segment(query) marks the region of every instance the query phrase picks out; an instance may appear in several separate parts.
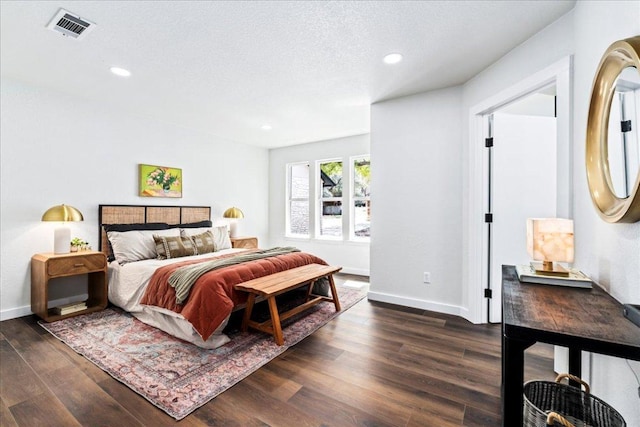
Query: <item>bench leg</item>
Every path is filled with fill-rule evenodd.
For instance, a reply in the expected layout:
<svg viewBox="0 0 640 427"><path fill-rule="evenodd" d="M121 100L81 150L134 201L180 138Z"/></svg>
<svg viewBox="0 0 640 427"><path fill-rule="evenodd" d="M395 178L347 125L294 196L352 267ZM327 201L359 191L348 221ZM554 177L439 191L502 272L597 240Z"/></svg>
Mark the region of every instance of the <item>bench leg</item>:
<svg viewBox="0 0 640 427"><path fill-rule="evenodd" d="M247 303L246 305L242 323L241 327L241 331L243 332L247 332L250 319L255 300L255 294L250 293L248 297Z"/></svg>
<svg viewBox="0 0 640 427"><path fill-rule="evenodd" d="M334 276L330 274L328 277L329 282L332 296L335 307L337 312L341 310L341 308L338 297L333 277Z"/></svg>
<svg viewBox="0 0 640 427"><path fill-rule="evenodd" d="M276 344L280 346L284 344L283 334L282 332L280 320L275 298L273 295L268 298L269 309L270 311L273 334Z"/></svg>
<svg viewBox="0 0 640 427"><path fill-rule="evenodd" d="M317 281L317 279L309 282L309 285L307 291L306 300L304 301L309 301L311 297L313 289L314 286Z"/></svg>

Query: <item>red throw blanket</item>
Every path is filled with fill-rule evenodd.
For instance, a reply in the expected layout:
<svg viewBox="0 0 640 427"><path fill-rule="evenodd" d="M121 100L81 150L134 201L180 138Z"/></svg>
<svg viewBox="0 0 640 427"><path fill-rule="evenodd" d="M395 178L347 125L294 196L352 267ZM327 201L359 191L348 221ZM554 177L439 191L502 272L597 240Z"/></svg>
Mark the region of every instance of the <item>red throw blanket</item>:
<svg viewBox="0 0 640 427"><path fill-rule="evenodd" d="M234 290L234 285L254 279L290 269L313 263L327 265L325 261L313 255L301 251L252 261L207 272L197 280L190 292L188 299L182 304L177 304L175 289L168 284L168 279L175 270L183 266L212 260L212 258L193 260L177 263L158 268L153 275L142 299L141 304L150 305L168 309L180 314L191 323L205 342L231 312L235 306L247 302L247 293ZM238 254L231 254L223 257L231 257Z"/></svg>

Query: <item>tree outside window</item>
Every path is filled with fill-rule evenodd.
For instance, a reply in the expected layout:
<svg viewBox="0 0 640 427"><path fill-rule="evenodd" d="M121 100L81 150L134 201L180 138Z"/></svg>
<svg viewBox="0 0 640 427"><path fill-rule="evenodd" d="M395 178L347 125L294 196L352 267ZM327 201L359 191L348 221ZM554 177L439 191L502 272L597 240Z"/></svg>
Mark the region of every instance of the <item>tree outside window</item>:
<svg viewBox="0 0 640 427"><path fill-rule="evenodd" d="M320 188L319 231L319 235L327 237L342 237L342 184L343 166L341 161L331 161L319 163L320 179Z"/></svg>

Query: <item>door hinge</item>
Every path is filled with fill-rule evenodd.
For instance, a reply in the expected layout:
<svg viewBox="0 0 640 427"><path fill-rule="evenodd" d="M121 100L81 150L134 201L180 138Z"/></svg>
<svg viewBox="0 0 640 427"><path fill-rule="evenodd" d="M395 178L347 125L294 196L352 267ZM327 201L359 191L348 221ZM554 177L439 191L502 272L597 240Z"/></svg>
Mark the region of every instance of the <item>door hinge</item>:
<svg viewBox="0 0 640 427"><path fill-rule="evenodd" d="M484 219L485 223L492 223L493 221L493 214L491 213L485 213L485 215Z"/></svg>
<svg viewBox="0 0 640 427"><path fill-rule="evenodd" d="M485 139L485 147L488 148L493 147L493 137L490 137Z"/></svg>
<svg viewBox="0 0 640 427"><path fill-rule="evenodd" d="M625 121L621 121L621 132L625 133L626 132L630 132L632 129L632 124L631 120L627 120Z"/></svg>
<svg viewBox="0 0 640 427"><path fill-rule="evenodd" d="M488 288L486 289L484 289L484 297L487 298L492 298L492 290Z"/></svg>

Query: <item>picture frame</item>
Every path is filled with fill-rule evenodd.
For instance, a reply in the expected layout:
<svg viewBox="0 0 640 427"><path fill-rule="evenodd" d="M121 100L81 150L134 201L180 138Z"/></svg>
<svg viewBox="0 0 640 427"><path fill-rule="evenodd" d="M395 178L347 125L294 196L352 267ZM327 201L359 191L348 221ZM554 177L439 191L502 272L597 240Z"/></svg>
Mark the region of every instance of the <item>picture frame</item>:
<svg viewBox="0 0 640 427"><path fill-rule="evenodd" d="M182 169L179 168L145 164L139 164L139 196L144 197L155 197L178 198L182 198Z"/></svg>

